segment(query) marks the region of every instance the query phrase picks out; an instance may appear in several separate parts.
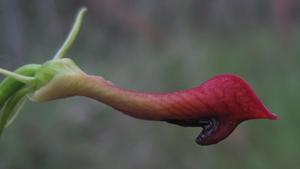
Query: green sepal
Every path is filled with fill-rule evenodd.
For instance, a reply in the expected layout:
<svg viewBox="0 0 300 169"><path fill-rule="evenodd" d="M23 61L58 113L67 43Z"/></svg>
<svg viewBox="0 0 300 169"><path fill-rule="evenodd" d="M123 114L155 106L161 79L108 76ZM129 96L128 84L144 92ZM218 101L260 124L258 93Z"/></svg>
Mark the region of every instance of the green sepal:
<svg viewBox="0 0 300 169"><path fill-rule="evenodd" d="M20 89L25 86L25 84L11 77L6 77L0 84L0 109L1 109L9 97L10 97ZM34 76L36 72L41 66L37 64L27 64L29 65L25 65L17 69L15 72L16 73L27 76L32 77Z"/></svg>
<svg viewBox="0 0 300 169"><path fill-rule="evenodd" d="M67 58L59 59L49 61L42 65L40 69L37 72L35 76L35 87L33 93L29 97L30 100L39 102L44 101L48 101L54 99L61 98L71 93L75 93L73 91L77 89L80 81L79 79L83 76L86 75L71 59Z"/></svg>
<svg viewBox="0 0 300 169"><path fill-rule="evenodd" d="M62 76L70 74L74 74L78 73L83 74L85 73L76 65L74 61L68 58L65 58L61 59L51 60L44 63L36 73L35 76L36 81L35 84L35 90L38 90L39 88L47 86L48 83L57 76ZM69 79L65 79L66 81Z"/></svg>

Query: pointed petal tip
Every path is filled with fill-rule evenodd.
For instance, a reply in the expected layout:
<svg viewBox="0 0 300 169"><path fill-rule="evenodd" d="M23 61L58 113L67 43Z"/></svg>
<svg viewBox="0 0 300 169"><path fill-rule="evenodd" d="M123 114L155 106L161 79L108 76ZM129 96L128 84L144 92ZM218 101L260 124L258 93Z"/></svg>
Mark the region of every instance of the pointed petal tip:
<svg viewBox="0 0 300 169"><path fill-rule="evenodd" d="M275 114L270 112L268 113L266 118L272 120L278 120L278 116Z"/></svg>
<svg viewBox="0 0 300 169"><path fill-rule="evenodd" d="M265 110L263 114L262 114L261 118L272 120L277 120L278 118L279 117L275 114L266 109Z"/></svg>

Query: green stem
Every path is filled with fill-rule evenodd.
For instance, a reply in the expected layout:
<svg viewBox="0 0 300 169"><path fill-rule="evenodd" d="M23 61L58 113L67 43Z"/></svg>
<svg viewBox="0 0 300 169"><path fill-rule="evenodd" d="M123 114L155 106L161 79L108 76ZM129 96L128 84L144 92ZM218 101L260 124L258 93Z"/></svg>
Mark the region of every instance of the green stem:
<svg viewBox="0 0 300 169"><path fill-rule="evenodd" d="M64 57L66 53L70 48L73 44L77 36L81 26L83 18L84 15L88 8L82 7L79 11L76 18L71 30L67 38L63 44L54 57L53 60L60 59Z"/></svg>

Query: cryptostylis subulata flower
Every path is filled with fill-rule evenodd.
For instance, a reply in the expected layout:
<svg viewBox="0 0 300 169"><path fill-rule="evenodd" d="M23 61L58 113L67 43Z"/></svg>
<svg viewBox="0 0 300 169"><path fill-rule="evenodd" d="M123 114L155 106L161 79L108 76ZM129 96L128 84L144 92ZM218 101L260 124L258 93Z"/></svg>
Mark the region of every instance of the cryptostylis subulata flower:
<svg viewBox="0 0 300 169"><path fill-rule="evenodd" d="M191 89L168 93L144 93L123 89L118 87L111 82L99 76L88 75L77 66L71 59L63 58L66 53L73 43L78 33L86 9L82 8L79 13L72 29L65 42L52 60L48 61L41 65L35 64L26 65L12 72L0 68L0 73L7 76L0 85L0 107L2 111L0 125L0 134L15 118L27 97L36 102L47 101L74 96L83 96L92 98L108 105L130 116L140 119L149 120L162 121L186 127L203 127L202 131L196 139L196 142L201 145L208 145L217 143L227 137L235 128L240 123L246 120L255 119L269 119L273 120L278 118L267 109L256 95L247 82L235 75L229 74L218 75Z"/></svg>

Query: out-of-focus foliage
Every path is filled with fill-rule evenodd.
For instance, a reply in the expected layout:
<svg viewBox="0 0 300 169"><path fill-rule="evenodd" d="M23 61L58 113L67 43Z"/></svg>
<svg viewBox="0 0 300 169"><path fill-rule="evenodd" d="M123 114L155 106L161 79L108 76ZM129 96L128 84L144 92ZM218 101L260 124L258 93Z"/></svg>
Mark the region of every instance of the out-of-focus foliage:
<svg viewBox="0 0 300 169"><path fill-rule="evenodd" d="M297 168L300 164L299 104L300 96L300 33L299 29L300 5L296 0L276 0L272 1L260 0L185 0L89 0L83 1L23 0L0 0L0 66L11 70L21 65L29 63L41 63L51 58L66 35L80 6L85 5L89 10L78 39L69 55L88 73L101 75L122 87L144 91L172 91L194 86L206 79L220 73L236 73L248 80L271 111L278 114L280 119L276 121L257 120L243 123L229 138L217 145L202 147L195 144L194 140L200 129L178 127L166 123L137 120L126 116L104 105L85 98L73 98L45 103L28 103L23 113L11 127L7 129L0 141L0 169L28 169L103 168L110 169L121 168L125 169L152 168L192 169L203 168L235 168L252 169Z"/></svg>

